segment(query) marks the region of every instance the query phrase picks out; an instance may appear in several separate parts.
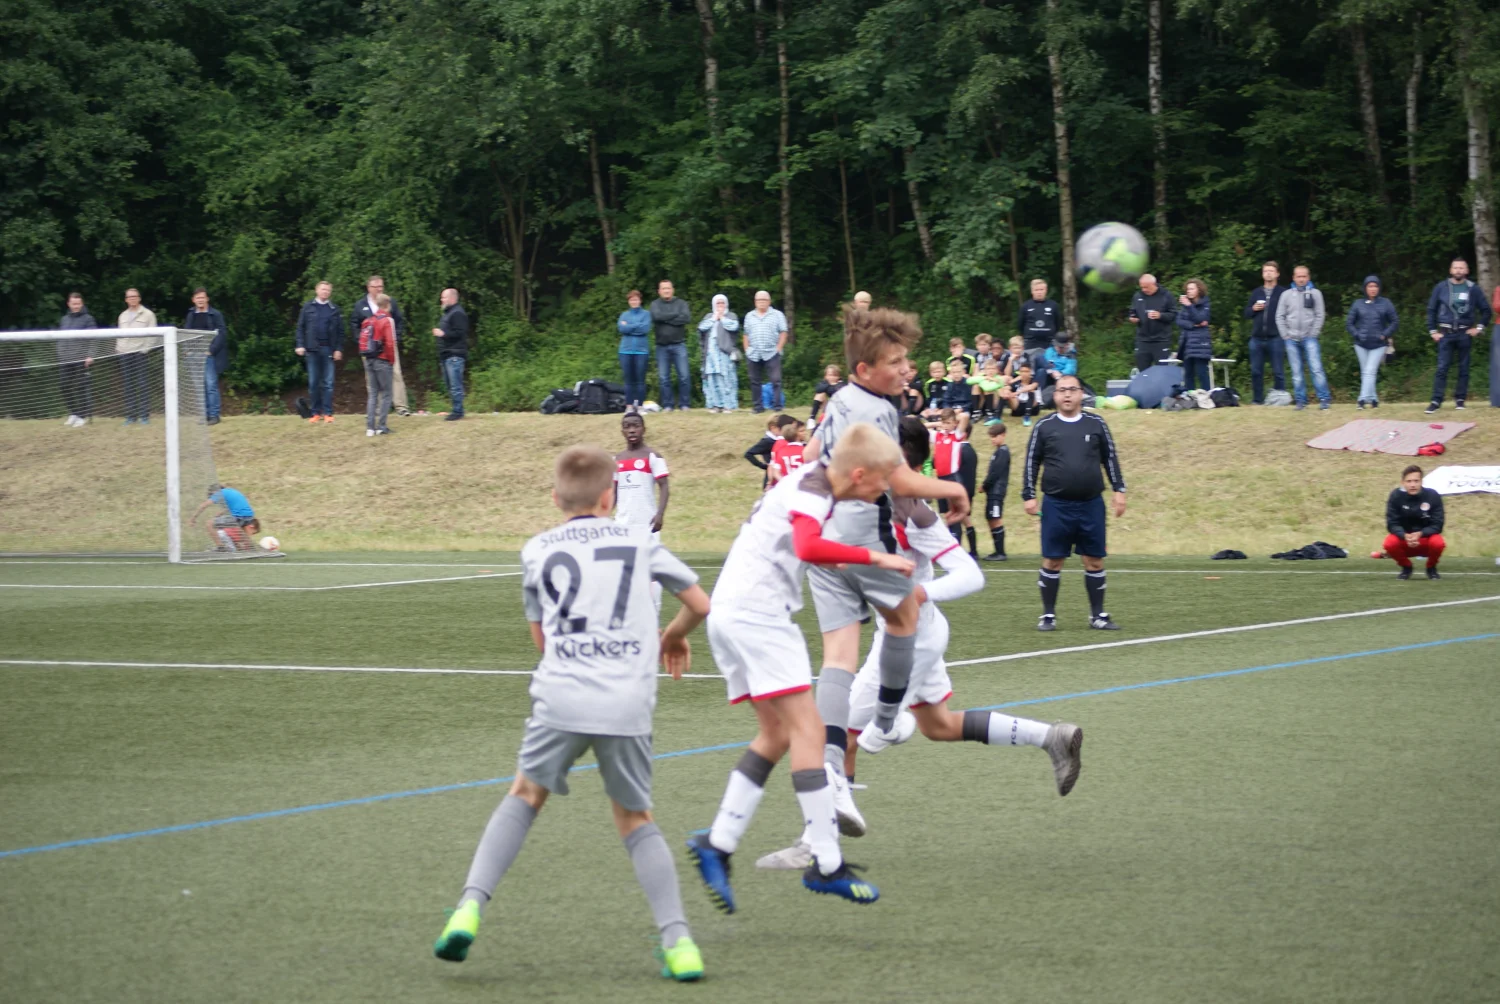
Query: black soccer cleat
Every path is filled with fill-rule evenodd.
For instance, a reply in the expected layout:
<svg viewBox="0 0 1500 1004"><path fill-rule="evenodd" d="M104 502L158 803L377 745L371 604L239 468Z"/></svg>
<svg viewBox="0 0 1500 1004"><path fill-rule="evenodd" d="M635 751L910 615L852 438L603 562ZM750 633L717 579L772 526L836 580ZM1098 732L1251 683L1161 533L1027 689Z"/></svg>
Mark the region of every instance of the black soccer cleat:
<svg viewBox="0 0 1500 1004"><path fill-rule="evenodd" d="M1441 577L1436 567L1430 566L1426 568L1426 577L1430 580L1439 580Z"/></svg>
<svg viewBox="0 0 1500 1004"><path fill-rule="evenodd" d="M1409 580L1412 573L1412 567L1402 567L1397 573L1396 577L1400 580Z"/></svg>

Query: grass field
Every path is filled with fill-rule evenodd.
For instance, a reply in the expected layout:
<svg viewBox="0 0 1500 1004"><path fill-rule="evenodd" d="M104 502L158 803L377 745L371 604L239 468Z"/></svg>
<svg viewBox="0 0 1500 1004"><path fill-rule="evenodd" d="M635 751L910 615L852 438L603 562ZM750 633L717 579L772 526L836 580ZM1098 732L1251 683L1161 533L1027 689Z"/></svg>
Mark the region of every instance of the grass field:
<svg viewBox="0 0 1500 1004"><path fill-rule="evenodd" d="M1019 715L1078 721L1087 732L1082 780L1060 800L1041 752L914 742L859 764L869 836L845 847L883 889L882 902L863 908L803 892L794 876L751 868L754 857L790 841L800 825L783 764L738 858L739 914L715 914L679 853L687 911L710 972L702 986L665 985L655 973L651 920L614 831L596 772L580 771L571 796L550 802L497 895L468 963L442 964L429 951L515 758L531 662L513 554L327 554L231 565L0 563L0 997L8 1001L467 1001L492 1000L913 1001L1492 1001L1500 997L1500 797L1492 777L1500 755L1500 576L1489 559L1446 560L1443 581L1395 582L1390 563L1346 561L1296 566L1136 557L1111 562L1110 609L1126 630L1107 636L1085 630L1081 574L1065 575L1058 633L1037 635L1033 563L987 568L987 589L949 607L957 706L1015 706ZM700 632L692 679L662 685L655 740L657 819L673 844L710 820L750 719L727 705ZM688 555L711 586L719 556Z"/></svg>

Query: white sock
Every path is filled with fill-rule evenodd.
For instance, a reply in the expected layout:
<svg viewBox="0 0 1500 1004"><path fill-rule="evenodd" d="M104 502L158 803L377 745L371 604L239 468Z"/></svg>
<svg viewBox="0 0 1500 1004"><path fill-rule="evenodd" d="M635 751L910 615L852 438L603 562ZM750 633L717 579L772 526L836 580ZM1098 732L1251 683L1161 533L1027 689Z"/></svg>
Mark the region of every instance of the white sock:
<svg viewBox="0 0 1500 1004"><path fill-rule="evenodd" d="M730 775L724 796L709 835L710 843L716 848L726 853L733 853L744 834L764 794L764 789L739 770L733 770Z"/></svg>
<svg viewBox="0 0 1500 1004"><path fill-rule="evenodd" d="M831 787L827 786L825 775L823 786L814 788L811 783L799 783L798 774L813 774L808 772L794 772L794 784L798 789L796 794L804 816L805 834L820 872L825 875L830 874L840 868L843 861L839 844L839 837Z"/></svg>
<svg viewBox="0 0 1500 1004"><path fill-rule="evenodd" d="M988 745L1027 745L1040 747L1045 740L1049 727L1046 723L990 712L988 731Z"/></svg>

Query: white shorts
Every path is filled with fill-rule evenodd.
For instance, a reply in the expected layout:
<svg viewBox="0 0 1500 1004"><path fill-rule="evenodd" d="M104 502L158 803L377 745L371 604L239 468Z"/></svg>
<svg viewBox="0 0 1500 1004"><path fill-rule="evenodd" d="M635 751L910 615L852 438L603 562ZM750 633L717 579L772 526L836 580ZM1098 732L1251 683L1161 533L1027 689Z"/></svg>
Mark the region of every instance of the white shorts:
<svg viewBox="0 0 1500 1004"><path fill-rule="evenodd" d="M934 608L932 617L924 617L918 629L912 672L902 707L909 708L940 704L953 695L952 684L945 663L945 652L949 637L949 624L941 612ZM868 657L858 673L851 692L849 731L855 734L867 727L874 717L880 684L879 658L885 634L883 627L875 634Z"/></svg>
<svg viewBox="0 0 1500 1004"><path fill-rule="evenodd" d="M729 702L733 704L748 700L758 701L812 689L812 673L809 655L801 630L788 618L730 610L723 612L716 610L707 618L706 631L716 664L726 680Z"/></svg>

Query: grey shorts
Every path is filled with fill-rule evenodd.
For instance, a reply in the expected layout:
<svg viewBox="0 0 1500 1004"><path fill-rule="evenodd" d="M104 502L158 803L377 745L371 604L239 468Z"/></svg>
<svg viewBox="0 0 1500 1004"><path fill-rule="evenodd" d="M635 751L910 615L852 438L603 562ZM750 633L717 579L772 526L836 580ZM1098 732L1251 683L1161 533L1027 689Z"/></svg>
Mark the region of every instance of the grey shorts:
<svg viewBox="0 0 1500 1004"><path fill-rule="evenodd" d="M576 760L592 747L606 792L611 799L627 810L644 811L651 809L652 749L650 736L625 736L591 735L563 731L528 719L518 759L518 772L550 792L565 796L569 792L566 776Z"/></svg>
<svg viewBox="0 0 1500 1004"><path fill-rule="evenodd" d="M227 514L222 514L214 517L213 526L218 527L241 527L249 522L249 518L242 518Z"/></svg>
<svg viewBox="0 0 1500 1004"><path fill-rule="evenodd" d="M894 610L912 593L914 586L912 579L899 573L866 565L849 565L842 569L814 565L808 569L808 578L821 631L827 633L863 620L867 615L867 604L885 610Z"/></svg>

